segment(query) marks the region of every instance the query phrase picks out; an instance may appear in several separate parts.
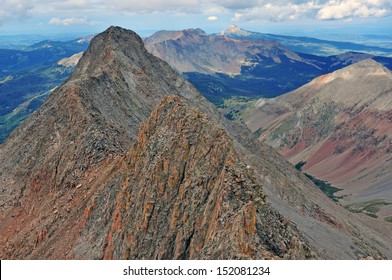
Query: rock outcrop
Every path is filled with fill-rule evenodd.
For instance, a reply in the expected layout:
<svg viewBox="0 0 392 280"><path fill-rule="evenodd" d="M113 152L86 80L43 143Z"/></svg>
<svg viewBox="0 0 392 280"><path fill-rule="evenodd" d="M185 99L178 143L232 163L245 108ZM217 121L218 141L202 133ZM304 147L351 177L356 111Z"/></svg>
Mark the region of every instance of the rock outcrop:
<svg viewBox="0 0 392 280"><path fill-rule="evenodd" d="M253 175L253 170L245 165L233 147L233 142L224 130L198 109L191 107L178 97L170 96L161 101L148 120L141 126L137 143L129 156L130 162L126 168L128 176L118 197L112 225L107 237L106 258L157 259L266 259L284 258L301 259L315 257L292 224L268 205L261 186Z"/></svg>

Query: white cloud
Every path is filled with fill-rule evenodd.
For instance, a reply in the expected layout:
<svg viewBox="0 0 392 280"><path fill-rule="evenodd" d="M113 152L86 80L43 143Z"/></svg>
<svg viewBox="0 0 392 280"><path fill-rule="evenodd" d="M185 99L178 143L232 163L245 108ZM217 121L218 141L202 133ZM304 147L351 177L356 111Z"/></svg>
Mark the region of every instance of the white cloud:
<svg viewBox="0 0 392 280"><path fill-rule="evenodd" d="M206 19L209 21L214 21L218 20L218 17L216 16L210 16Z"/></svg>
<svg viewBox="0 0 392 280"><path fill-rule="evenodd" d="M150 0L146 1L134 0L110 0L112 1L107 1L109 9L120 12L125 13L131 13L135 14L142 13L162 12L181 13L202 13L207 6L209 6L209 1L203 0Z"/></svg>
<svg viewBox="0 0 392 280"><path fill-rule="evenodd" d="M363 17L382 17L392 14L392 0L244 0L240 1L235 0L113 0L0 0L0 22L12 19L21 19L36 15L51 17L59 20L59 16L73 18L75 14L87 15L91 17L100 16L109 16L114 15L164 13L172 15L181 14L201 14L206 16L213 15L217 17L224 14L233 14L233 21L279 21L294 20L304 18L314 18L320 20L334 20ZM62 22L58 20L53 22Z"/></svg>
<svg viewBox="0 0 392 280"><path fill-rule="evenodd" d="M241 0L243 1L235 0L212 0L208 2L210 2L218 6L220 6L226 9L231 10L235 10L250 9L259 6L261 2L265 2L264 1L256 0Z"/></svg>
<svg viewBox="0 0 392 280"><path fill-rule="evenodd" d="M98 23L94 21L89 21L86 17L76 18L72 17L70 18L54 18L50 19L48 23L52 25L60 25L64 26L77 25L95 25Z"/></svg>
<svg viewBox="0 0 392 280"><path fill-rule="evenodd" d="M316 17L317 19L326 20L332 20L349 18L356 17L382 17L391 14L392 10L392 1L374 0L344 0L342 1L329 1L326 6L322 8L317 12Z"/></svg>
<svg viewBox="0 0 392 280"><path fill-rule="evenodd" d="M21 20L25 19L29 17L29 11L33 8L34 2L35 1L27 0L0 0L0 25L7 20L13 19L17 19Z"/></svg>
<svg viewBox="0 0 392 280"><path fill-rule="evenodd" d="M295 20L301 18L309 18L313 17L315 12L320 6L311 1L302 3L283 3L283 1L275 1L272 3L268 2L259 7L255 7L251 9L247 9L236 13L233 21L278 21Z"/></svg>

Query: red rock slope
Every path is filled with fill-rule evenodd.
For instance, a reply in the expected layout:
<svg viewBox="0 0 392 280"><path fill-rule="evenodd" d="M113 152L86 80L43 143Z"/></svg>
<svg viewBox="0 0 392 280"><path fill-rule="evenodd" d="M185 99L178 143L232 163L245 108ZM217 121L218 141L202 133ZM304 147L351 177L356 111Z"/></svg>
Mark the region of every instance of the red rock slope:
<svg viewBox="0 0 392 280"><path fill-rule="evenodd" d="M308 84L292 92L271 100L260 100L258 106L249 116L246 122L250 129L260 134L260 140L276 148L294 164L306 160L303 170L317 178L325 180L342 189L337 195L348 195L341 201L346 204L380 199L392 203L392 75L390 71L378 63L370 59L352 65L332 73L319 77ZM392 207L388 207L379 213L383 216L392 215Z"/></svg>

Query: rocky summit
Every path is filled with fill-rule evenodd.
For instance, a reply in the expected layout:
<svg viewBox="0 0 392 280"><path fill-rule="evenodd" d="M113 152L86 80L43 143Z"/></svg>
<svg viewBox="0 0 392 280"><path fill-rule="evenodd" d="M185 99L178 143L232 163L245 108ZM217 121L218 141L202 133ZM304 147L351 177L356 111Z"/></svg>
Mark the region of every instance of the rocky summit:
<svg viewBox="0 0 392 280"><path fill-rule="evenodd" d="M270 147L261 144L245 126L229 122L188 82L164 62L147 52L140 37L132 31L117 27L111 28L93 38L88 50L84 53L71 77L51 94L42 106L19 126L0 148L0 259L318 259L392 258L390 228L369 218L352 214L326 198L312 183Z"/></svg>

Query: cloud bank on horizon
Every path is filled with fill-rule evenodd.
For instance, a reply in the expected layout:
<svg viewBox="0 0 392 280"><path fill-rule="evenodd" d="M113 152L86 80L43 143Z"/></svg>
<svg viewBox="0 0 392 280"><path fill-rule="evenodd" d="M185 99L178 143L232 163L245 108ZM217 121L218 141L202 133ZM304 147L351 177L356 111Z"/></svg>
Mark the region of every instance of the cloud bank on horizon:
<svg viewBox="0 0 392 280"><path fill-rule="evenodd" d="M269 0L148 0L142 1L136 0L31 0L0 0L0 24L12 20L22 20L30 17L41 16L49 16L48 24L65 26L74 25L93 25L97 23L86 16L117 14L146 14L161 13L184 14L205 14L208 20L217 20L220 14L232 14L234 22L244 22L259 21L276 22L303 19L313 19L322 21L329 20L350 20L354 18L383 17L392 15L392 0L386 0ZM83 15L79 17L74 15Z"/></svg>

